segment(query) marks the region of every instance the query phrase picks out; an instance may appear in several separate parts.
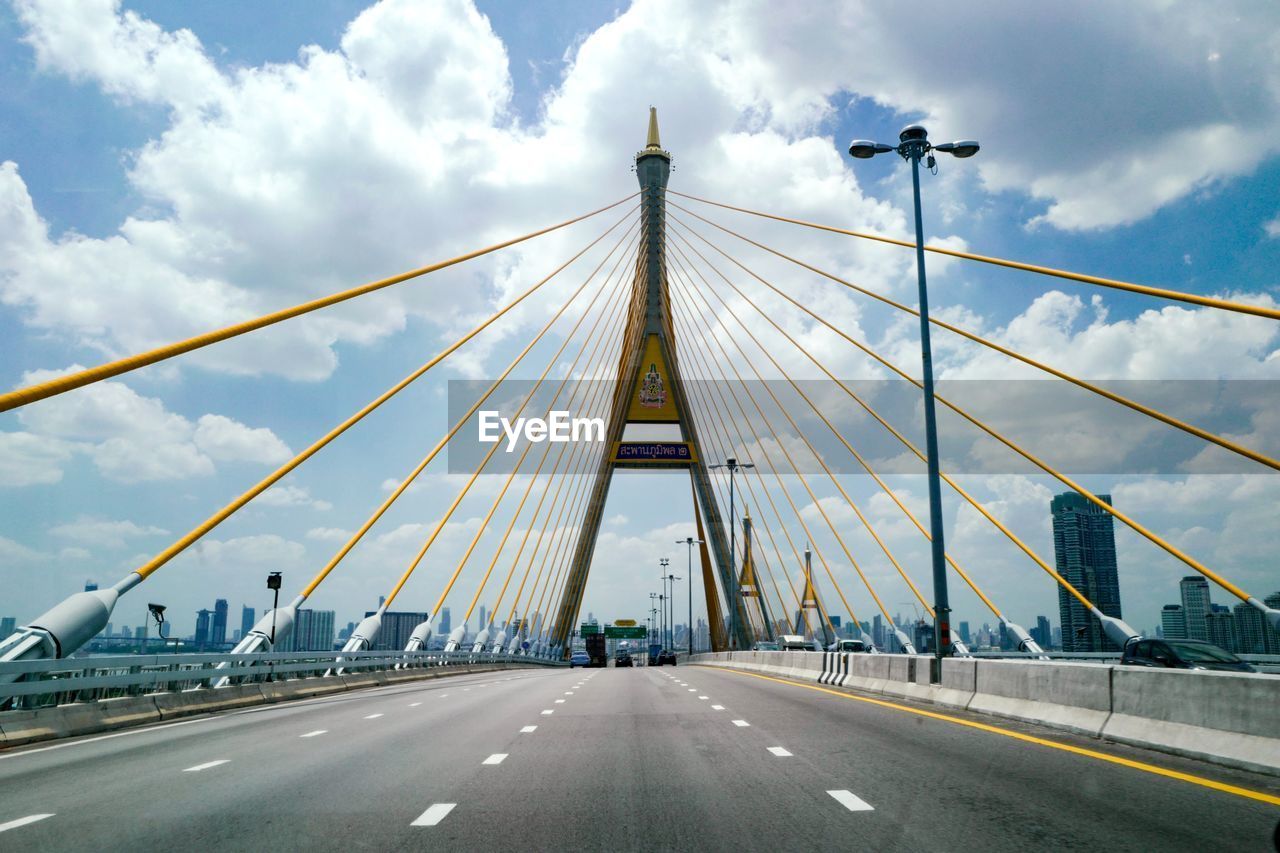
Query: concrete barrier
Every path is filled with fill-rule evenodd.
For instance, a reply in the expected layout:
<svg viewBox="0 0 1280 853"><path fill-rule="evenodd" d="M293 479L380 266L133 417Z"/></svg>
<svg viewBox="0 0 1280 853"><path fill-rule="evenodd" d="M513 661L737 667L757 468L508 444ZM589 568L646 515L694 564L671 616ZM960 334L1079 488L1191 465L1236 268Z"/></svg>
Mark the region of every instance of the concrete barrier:
<svg viewBox="0 0 1280 853"><path fill-rule="evenodd" d="M1112 713L1101 731L1104 738L1258 771L1275 773L1280 766L1280 678L1272 675L1121 667L1115 667L1112 674Z"/></svg>
<svg viewBox="0 0 1280 853"><path fill-rule="evenodd" d="M159 712L160 719L164 720L217 711L231 710L263 704L267 701L259 684L250 685L232 685L225 687L168 693L157 693L150 696Z"/></svg>
<svg viewBox="0 0 1280 853"><path fill-rule="evenodd" d="M523 668L521 664L488 664L484 665L438 667L267 682L170 693L158 693L28 710L0 712L0 749L43 741L102 732L189 716L320 696L394 683L501 669Z"/></svg>
<svg viewBox="0 0 1280 853"><path fill-rule="evenodd" d="M981 660L976 661L975 693L968 706L969 710L1038 723L1094 736L1100 735L1111 711L1111 667L1085 663L1042 661Z"/></svg>
<svg viewBox="0 0 1280 853"><path fill-rule="evenodd" d="M1221 764L1280 776L1280 678L1274 675L1154 669L1072 662L955 658L943 660L938 683L934 683L933 659L921 656L851 654L847 675L823 683L870 693L885 694L1029 722ZM812 655L813 669L785 653L757 653L749 659L739 652L724 657L698 656L692 663L719 665L790 675L798 680L815 681L823 672L822 655Z"/></svg>

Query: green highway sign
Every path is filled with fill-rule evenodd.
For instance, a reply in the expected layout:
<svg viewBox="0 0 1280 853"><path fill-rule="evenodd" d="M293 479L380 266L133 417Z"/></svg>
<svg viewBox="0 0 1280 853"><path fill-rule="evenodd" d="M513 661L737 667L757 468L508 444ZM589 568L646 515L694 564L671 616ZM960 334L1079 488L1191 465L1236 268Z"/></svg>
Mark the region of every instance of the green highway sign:
<svg viewBox="0 0 1280 853"><path fill-rule="evenodd" d="M644 626L622 626L612 625L605 628L605 637L612 639L644 639L647 635L647 628Z"/></svg>
<svg viewBox="0 0 1280 853"><path fill-rule="evenodd" d="M596 634L600 633L600 628L598 624L590 623L582 623L580 630L580 635L585 636L591 634Z"/></svg>

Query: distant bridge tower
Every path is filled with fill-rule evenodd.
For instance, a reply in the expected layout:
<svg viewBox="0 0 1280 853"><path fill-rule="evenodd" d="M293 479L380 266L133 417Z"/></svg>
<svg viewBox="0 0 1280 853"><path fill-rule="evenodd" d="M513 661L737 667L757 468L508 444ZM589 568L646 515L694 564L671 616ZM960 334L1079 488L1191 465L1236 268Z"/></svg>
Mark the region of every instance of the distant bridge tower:
<svg viewBox="0 0 1280 853"><path fill-rule="evenodd" d="M634 280L629 324L623 339L628 344L621 356L606 439L610 443L596 473L582 528L579 533L563 599L553 624L552 643L566 649L579 611L613 473L616 468L689 468L696 497L695 511L704 519L714 561L725 595L737 614L730 621L737 648L751 648L752 632L733 574L725 525L714 497L706 465L703 460L677 360L674 329L665 271L665 192L671 168L671 156L660 145L656 109L650 108L647 144L635 157L635 167L642 194L643 253ZM623 441L627 424L669 424L678 427L680 441ZM708 601L719 594L714 586L705 590Z"/></svg>

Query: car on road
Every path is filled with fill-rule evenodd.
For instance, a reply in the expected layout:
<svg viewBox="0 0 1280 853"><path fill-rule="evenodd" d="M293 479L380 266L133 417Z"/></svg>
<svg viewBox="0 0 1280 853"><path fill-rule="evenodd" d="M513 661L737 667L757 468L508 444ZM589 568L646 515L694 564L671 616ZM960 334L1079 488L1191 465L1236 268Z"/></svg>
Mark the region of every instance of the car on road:
<svg viewBox="0 0 1280 853"><path fill-rule="evenodd" d="M865 653L870 651L867 644L860 640L846 639L842 639L834 642L827 647L827 651L836 652Z"/></svg>
<svg viewBox="0 0 1280 853"><path fill-rule="evenodd" d="M587 667L591 665L591 657L584 651L576 651L572 653L570 660L570 667L573 668L578 666Z"/></svg>
<svg viewBox="0 0 1280 853"><path fill-rule="evenodd" d="M677 657L675 652L671 650L665 649L658 654L658 665L677 665Z"/></svg>
<svg viewBox="0 0 1280 853"><path fill-rule="evenodd" d="M1250 672L1257 672L1255 668L1226 650L1205 641L1178 639L1155 640L1151 639L1139 639L1129 643L1124 650L1121 661L1122 665L1169 668Z"/></svg>
<svg viewBox="0 0 1280 853"><path fill-rule="evenodd" d="M754 651L778 651L779 647L776 642L768 641L760 641L753 644L752 649Z"/></svg>
<svg viewBox="0 0 1280 853"><path fill-rule="evenodd" d="M628 667L633 667L634 665L630 652L626 651L620 651L615 658L615 668Z"/></svg>
<svg viewBox="0 0 1280 853"><path fill-rule="evenodd" d="M784 635L779 636L778 641L779 649L783 651L814 651L815 649L813 644L800 635Z"/></svg>

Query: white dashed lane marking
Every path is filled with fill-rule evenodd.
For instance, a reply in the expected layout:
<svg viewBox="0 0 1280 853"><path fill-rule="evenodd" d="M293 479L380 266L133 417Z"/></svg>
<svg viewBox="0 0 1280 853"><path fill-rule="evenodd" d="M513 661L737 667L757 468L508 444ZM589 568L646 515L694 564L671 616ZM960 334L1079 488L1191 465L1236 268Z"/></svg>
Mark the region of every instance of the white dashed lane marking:
<svg viewBox="0 0 1280 853"><path fill-rule="evenodd" d="M721 711L725 709L723 705L714 704L710 707L714 710Z"/></svg>
<svg viewBox="0 0 1280 853"><path fill-rule="evenodd" d="M541 712L542 715L550 715L554 713L554 709L546 709L542 711Z"/></svg>
<svg viewBox="0 0 1280 853"><path fill-rule="evenodd" d="M303 734L298 737L302 738L309 738L321 735L327 733L327 730L316 730Z"/></svg>
<svg viewBox="0 0 1280 853"><path fill-rule="evenodd" d="M557 704L560 704L565 702L567 700L561 699L557 699L553 701Z"/></svg>
<svg viewBox="0 0 1280 853"><path fill-rule="evenodd" d="M875 808L847 790L830 790L826 792L850 811L870 811Z"/></svg>
<svg viewBox="0 0 1280 853"><path fill-rule="evenodd" d="M382 712L369 715L365 716L364 719L375 719L384 716Z"/></svg>
<svg viewBox="0 0 1280 853"><path fill-rule="evenodd" d="M455 808L456 803L437 803L432 805L421 815L411 823L411 826L435 826Z"/></svg>
<svg viewBox="0 0 1280 853"><path fill-rule="evenodd" d="M502 753L492 754L481 763L485 765L497 765L502 763L508 756L508 754Z"/></svg>
<svg viewBox="0 0 1280 853"><path fill-rule="evenodd" d="M767 751L778 757L791 757L793 753L782 747L776 746L774 747L769 747Z"/></svg>
<svg viewBox="0 0 1280 853"><path fill-rule="evenodd" d="M744 720L733 720L733 725L740 727L749 727L750 724Z"/></svg>
<svg viewBox="0 0 1280 853"><path fill-rule="evenodd" d="M523 733L531 733L535 731L539 727L536 725L529 725L524 727L520 730L522 734Z"/></svg>
<svg viewBox="0 0 1280 853"><path fill-rule="evenodd" d="M184 772L198 772L230 762L226 759L221 759L208 762L184 769Z"/></svg>
<svg viewBox="0 0 1280 853"><path fill-rule="evenodd" d="M417 707L421 705L423 703L419 702L409 703L409 707Z"/></svg>
<svg viewBox="0 0 1280 853"><path fill-rule="evenodd" d="M709 697L705 695L699 695L698 698L700 700L707 700Z"/></svg>
<svg viewBox="0 0 1280 853"><path fill-rule="evenodd" d="M48 813L46 814L35 814L9 821L5 823L0 823L0 832L14 829L52 817L55 813Z"/></svg>

